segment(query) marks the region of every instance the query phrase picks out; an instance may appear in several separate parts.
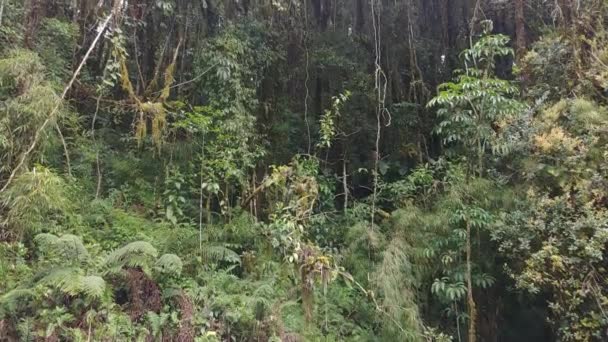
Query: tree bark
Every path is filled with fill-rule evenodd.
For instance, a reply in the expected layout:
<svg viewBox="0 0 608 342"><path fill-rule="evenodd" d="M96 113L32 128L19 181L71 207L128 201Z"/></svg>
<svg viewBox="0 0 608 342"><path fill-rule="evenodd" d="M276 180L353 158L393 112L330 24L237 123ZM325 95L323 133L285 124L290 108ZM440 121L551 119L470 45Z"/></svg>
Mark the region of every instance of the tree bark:
<svg viewBox="0 0 608 342"><path fill-rule="evenodd" d="M516 59L518 62L522 60L526 54L527 48L527 42L525 22L525 0L515 0L515 11L514 15L515 21L515 29L516 39L515 43L516 49ZM525 93L527 86L529 78L529 72L528 68L523 68L521 71L520 77L522 92Z"/></svg>
<svg viewBox="0 0 608 342"><path fill-rule="evenodd" d="M344 213L346 214L348 210L349 198L349 193L347 177L346 156L344 156L343 159L343 175L342 179L344 195Z"/></svg>
<svg viewBox="0 0 608 342"><path fill-rule="evenodd" d="M203 171L204 171L203 167L203 163L201 161L200 170L200 186L199 209L199 251L200 252L202 257L202 248L203 228L203 202L204 192ZM204 159L204 146L201 150L201 154Z"/></svg>
<svg viewBox="0 0 608 342"><path fill-rule="evenodd" d="M39 0L30 0L26 2L26 19L25 26L24 43L25 47L30 49L33 48L33 42L40 18L41 14L42 7Z"/></svg>
<svg viewBox="0 0 608 342"><path fill-rule="evenodd" d="M5 2L7 0L1 0L0 5L0 26L2 26L3 10L4 10Z"/></svg>
<svg viewBox="0 0 608 342"><path fill-rule="evenodd" d="M526 49L526 36L525 19L524 10L525 0L515 0L515 15L516 41L517 58L521 59L525 53Z"/></svg>
<svg viewBox="0 0 608 342"><path fill-rule="evenodd" d="M468 221L466 224L467 235L466 248L466 272L467 292L467 297L469 313L469 319L468 342L476 342L476 323L477 315L476 306L473 295L472 277L471 250L471 226Z"/></svg>
<svg viewBox="0 0 608 342"><path fill-rule="evenodd" d="M572 0L558 0L557 5L559 6L560 20L561 24L565 27L566 27L572 23Z"/></svg>

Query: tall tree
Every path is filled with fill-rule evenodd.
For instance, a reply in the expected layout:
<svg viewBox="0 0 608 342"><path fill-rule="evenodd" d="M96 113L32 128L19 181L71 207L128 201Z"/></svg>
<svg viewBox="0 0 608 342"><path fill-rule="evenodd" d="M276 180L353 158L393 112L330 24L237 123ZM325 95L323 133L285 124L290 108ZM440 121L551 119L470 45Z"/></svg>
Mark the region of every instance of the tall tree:
<svg viewBox="0 0 608 342"><path fill-rule="evenodd" d="M525 0L515 0L515 15L516 45L516 49L517 57L521 58L525 52L526 48L526 38L525 15L525 9L524 11L525 4Z"/></svg>
<svg viewBox="0 0 608 342"><path fill-rule="evenodd" d="M41 0L27 0L25 7L26 11L26 15L24 41L24 45L28 48L33 48L33 41L35 37L36 30L39 24L42 14L44 7Z"/></svg>

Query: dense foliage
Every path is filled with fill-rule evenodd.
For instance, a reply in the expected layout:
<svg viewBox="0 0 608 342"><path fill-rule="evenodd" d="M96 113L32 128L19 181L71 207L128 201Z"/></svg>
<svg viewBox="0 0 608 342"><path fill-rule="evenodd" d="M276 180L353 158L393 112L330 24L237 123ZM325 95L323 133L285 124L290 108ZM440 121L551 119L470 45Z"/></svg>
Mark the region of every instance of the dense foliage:
<svg viewBox="0 0 608 342"><path fill-rule="evenodd" d="M0 341L590 341L608 341L608 27L608 1L480 0L200 0L0 0Z"/></svg>

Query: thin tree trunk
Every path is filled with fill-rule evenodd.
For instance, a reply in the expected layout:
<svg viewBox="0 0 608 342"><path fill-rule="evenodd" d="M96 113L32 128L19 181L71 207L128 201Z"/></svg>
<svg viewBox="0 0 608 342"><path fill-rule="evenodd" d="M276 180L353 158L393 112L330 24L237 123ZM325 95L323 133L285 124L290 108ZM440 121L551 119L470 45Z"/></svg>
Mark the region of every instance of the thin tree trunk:
<svg viewBox="0 0 608 342"><path fill-rule="evenodd" d="M466 227L467 232L466 251L466 269L467 295L469 314L469 321L468 342L476 342L476 325L477 313L476 306L473 295L472 277L471 246L471 225L467 220Z"/></svg>
<svg viewBox="0 0 608 342"><path fill-rule="evenodd" d="M347 179L346 157L344 157L343 160L343 175L342 179L344 195L344 213L346 214L348 209L349 199L349 193Z"/></svg>
<svg viewBox="0 0 608 342"><path fill-rule="evenodd" d="M257 196L255 196L252 201L253 209L253 214L256 221L257 223L258 219L258 215L257 208L258 204L257 200ZM256 170L254 170L252 178L252 188L254 188L256 184L257 180L257 174Z"/></svg>
<svg viewBox="0 0 608 342"><path fill-rule="evenodd" d="M458 309L457 304L458 303L454 302L454 309L456 313L456 321L457 333L458 341L460 342L462 341L461 337L460 326L460 321L458 315Z"/></svg>
<svg viewBox="0 0 608 342"><path fill-rule="evenodd" d="M202 255L202 244L203 224L203 193L204 189L203 178L203 164L201 160L200 177L200 187L199 208L199 251ZM202 150L202 154L204 157L204 147Z"/></svg>
<svg viewBox="0 0 608 342"><path fill-rule="evenodd" d="M527 42L525 22L525 0L515 0L515 16L516 42L515 41L516 49L516 58L518 62L522 60L526 54L527 46ZM522 94L525 93L527 86L529 78L529 72L528 68L524 67L521 71L520 78L521 84Z"/></svg>
<svg viewBox="0 0 608 342"><path fill-rule="evenodd" d="M99 198L101 189L102 179L102 175L100 166L99 155L99 151L96 151L96 161L97 179L97 183L96 190L95 199Z"/></svg>
<svg viewBox="0 0 608 342"><path fill-rule="evenodd" d="M305 77L304 86L305 90L304 105L304 120L306 125L307 131L307 154L311 154L311 131L308 116L308 109L309 111L308 105L310 96L309 85L308 87L310 77L309 54L306 39L306 34L303 40L303 47L305 51ZM305 17L305 27L307 28L308 22L307 17ZM304 12L305 10L305 15L307 15L307 9L305 4ZM306 0L304 3L306 4Z"/></svg>
<svg viewBox="0 0 608 342"><path fill-rule="evenodd" d="M91 340L92 329L92 325L90 321L88 324L88 325L87 342L90 342Z"/></svg>
<svg viewBox="0 0 608 342"><path fill-rule="evenodd" d="M478 138L478 168L479 176L482 177L483 177L483 171L484 167L483 164L483 160L484 150L482 142L480 138Z"/></svg>
<svg viewBox="0 0 608 342"><path fill-rule="evenodd" d="M3 14L5 3L6 0L1 0L0 3L0 26L2 26L2 22Z"/></svg>
<svg viewBox="0 0 608 342"><path fill-rule="evenodd" d="M516 41L517 57L521 60L526 49L526 30L525 25L524 4L524 0L515 0L515 19L516 37Z"/></svg>
<svg viewBox="0 0 608 342"><path fill-rule="evenodd" d="M245 198L247 195L247 191L250 189L254 188L256 183L256 170L253 170L252 175L250 181L248 181L248 186L243 188L242 193L242 197L240 198ZM257 223L257 218L255 206L255 198L249 202L249 212L255 219Z"/></svg>
<svg viewBox="0 0 608 342"><path fill-rule="evenodd" d="M71 10L73 11L72 16L72 20L75 25L78 21L79 8L77 0L72 0L71 3Z"/></svg>
<svg viewBox="0 0 608 342"><path fill-rule="evenodd" d="M102 177L99 159L99 148L100 147L96 146L96 160L97 180L97 184L95 198L96 199L99 197L101 188ZM92 136L93 143L96 145L95 128L96 121L101 99L101 94L99 94L96 103L96 109L93 117L91 126Z"/></svg>
<svg viewBox="0 0 608 342"><path fill-rule="evenodd" d="M68 173L69 176L72 177L71 166L70 158L68 149L67 144L59 126L58 122L55 122L55 127L62 144L64 150L64 154L66 159L66 165Z"/></svg>
<svg viewBox="0 0 608 342"><path fill-rule="evenodd" d="M32 48L36 29L38 25L40 13L40 5L39 0L30 0L26 2L25 9L26 17L25 24L24 43L26 48Z"/></svg>
<svg viewBox="0 0 608 342"><path fill-rule="evenodd" d="M557 3L560 16L561 22L564 27L566 27L572 23L572 6L571 1L573 0L558 0Z"/></svg>
<svg viewBox="0 0 608 342"><path fill-rule="evenodd" d="M212 217L211 216L211 208L210 210L211 202L211 194L209 194L206 200L206 207L207 223L210 224L211 222Z"/></svg>
<svg viewBox="0 0 608 342"><path fill-rule="evenodd" d="M226 211L225 216L227 219L229 224L231 222L231 218L230 201L230 196L229 189L230 191L229 185L227 182L225 185L225 203Z"/></svg>

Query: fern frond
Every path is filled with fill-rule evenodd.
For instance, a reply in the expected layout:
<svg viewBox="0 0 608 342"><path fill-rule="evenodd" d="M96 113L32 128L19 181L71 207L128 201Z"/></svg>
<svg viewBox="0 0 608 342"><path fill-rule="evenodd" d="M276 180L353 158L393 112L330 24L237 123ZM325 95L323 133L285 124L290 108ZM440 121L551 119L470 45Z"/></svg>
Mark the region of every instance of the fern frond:
<svg viewBox="0 0 608 342"><path fill-rule="evenodd" d="M272 298L274 297L276 293L276 289L275 288L274 289L272 284L268 283L264 283L258 287L254 292L254 297Z"/></svg>
<svg viewBox="0 0 608 342"><path fill-rule="evenodd" d="M84 276L81 269L77 268L59 268L51 271L48 275L41 279L38 283L39 284L55 288L59 290L63 293L72 296L83 295L92 298L100 298L103 294L106 288L106 284L103 278L94 275Z"/></svg>
<svg viewBox="0 0 608 342"><path fill-rule="evenodd" d="M253 294L249 296L247 300L249 307L253 308L256 319L261 321L268 314L270 309L273 305L273 298L275 298L276 292L271 283L262 283L258 288L254 290Z"/></svg>
<svg viewBox="0 0 608 342"><path fill-rule="evenodd" d="M26 302L26 298L34 295L32 290L28 288L18 288L10 291L0 297L0 320L4 317L13 315L16 311L17 305Z"/></svg>
<svg viewBox="0 0 608 342"><path fill-rule="evenodd" d="M147 268L157 256L158 254L157 250L150 243L143 241L135 241L114 251L107 257L106 264L111 267L138 267Z"/></svg>
<svg viewBox="0 0 608 342"><path fill-rule="evenodd" d="M79 287L78 292L86 294L89 298L101 298L106 288L106 284L104 279L98 276L92 275L90 276L84 276L80 277L79 282Z"/></svg>
<svg viewBox="0 0 608 342"><path fill-rule="evenodd" d="M59 258L62 263L67 263L84 262L88 260L89 255L80 237L74 235L68 234L58 237L52 234L43 233L36 236L34 240L38 244L40 252L45 255Z"/></svg>
<svg viewBox="0 0 608 342"><path fill-rule="evenodd" d="M77 268L60 268L51 271L48 275L41 279L38 284L47 286L58 289L63 293L73 296L80 294L80 284L81 270Z"/></svg>
<svg viewBox="0 0 608 342"><path fill-rule="evenodd" d="M80 237L74 235L68 234L63 235L57 240L56 245L57 250L60 255L71 260L84 261L88 259L89 255Z"/></svg>
<svg viewBox="0 0 608 342"><path fill-rule="evenodd" d="M48 274L38 281L38 284L41 285L58 288L66 288L72 283L77 282L78 278L81 274L82 271L78 268L70 267L63 268L58 268L51 270Z"/></svg>
<svg viewBox="0 0 608 342"><path fill-rule="evenodd" d="M56 235L47 233L43 233L36 235L34 238L34 242L38 245L39 249L44 252L48 251L48 250L53 247L50 247L56 244L59 238Z"/></svg>
<svg viewBox="0 0 608 342"><path fill-rule="evenodd" d="M208 245L203 248L202 257L203 261L207 263L220 262L220 261L232 263L241 263L241 259L239 255L234 251L225 246L221 245Z"/></svg>
<svg viewBox="0 0 608 342"><path fill-rule="evenodd" d="M181 259L177 255L173 254L163 254L156 262L154 268L159 272L165 274L171 274L176 275L180 275L183 267L183 263Z"/></svg>

